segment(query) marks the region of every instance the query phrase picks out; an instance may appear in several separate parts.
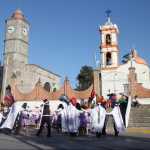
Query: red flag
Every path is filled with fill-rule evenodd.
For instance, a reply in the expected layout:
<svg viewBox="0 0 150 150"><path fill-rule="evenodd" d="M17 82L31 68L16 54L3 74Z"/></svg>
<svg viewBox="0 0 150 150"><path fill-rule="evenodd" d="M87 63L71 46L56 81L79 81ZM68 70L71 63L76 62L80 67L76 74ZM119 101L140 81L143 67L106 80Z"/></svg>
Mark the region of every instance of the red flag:
<svg viewBox="0 0 150 150"><path fill-rule="evenodd" d="M96 95L96 93L94 89L93 89L91 93L91 99L93 99Z"/></svg>

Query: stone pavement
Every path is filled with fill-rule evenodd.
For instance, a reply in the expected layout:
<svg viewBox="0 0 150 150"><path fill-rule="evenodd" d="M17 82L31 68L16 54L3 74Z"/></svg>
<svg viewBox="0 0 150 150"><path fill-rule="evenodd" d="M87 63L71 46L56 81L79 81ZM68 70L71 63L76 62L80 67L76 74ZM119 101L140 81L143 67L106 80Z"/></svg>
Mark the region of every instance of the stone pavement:
<svg viewBox="0 0 150 150"><path fill-rule="evenodd" d="M124 135L132 136L136 136L141 137L150 138L150 127L129 127L131 128L127 128L126 133Z"/></svg>
<svg viewBox="0 0 150 150"><path fill-rule="evenodd" d="M94 135L77 137L71 137L66 135L58 134L53 132L52 137L48 138L46 136L42 135L41 137L37 137L35 136L35 132L33 132L33 133L27 136L21 135L16 135L10 134L12 135L8 135L1 133L0 134L0 150L51 150L150 150L150 135L149 133L147 137L146 133L139 137L139 133L134 133L132 136L132 132L126 132L126 134L116 137L112 135L103 136L97 139Z"/></svg>

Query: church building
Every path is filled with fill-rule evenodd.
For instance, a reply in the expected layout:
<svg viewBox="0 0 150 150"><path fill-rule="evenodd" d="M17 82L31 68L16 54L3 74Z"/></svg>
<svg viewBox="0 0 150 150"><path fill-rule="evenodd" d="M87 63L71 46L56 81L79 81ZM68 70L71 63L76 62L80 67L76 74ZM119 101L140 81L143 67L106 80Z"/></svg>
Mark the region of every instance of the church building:
<svg viewBox="0 0 150 150"><path fill-rule="evenodd" d="M35 64L29 64L28 61L29 41L29 31L30 27L29 23L23 14L21 10L16 10L12 15L12 16L7 19L5 23L5 34L4 47L3 62L3 66L1 66L1 78L2 78L1 82L1 86L2 96L6 95L5 94L5 90L8 85L12 86L12 84L14 81L18 88L21 92L26 93L30 92L35 86L35 85L38 81L41 82L42 86L48 91L52 91L59 87L60 81L60 75L59 75L41 67Z"/></svg>
<svg viewBox="0 0 150 150"><path fill-rule="evenodd" d="M98 92L106 98L108 94L113 93L118 93L116 94L122 93L126 93L127 95L129 84L128 79L129 69L130 67L134 67L137 75L137 82L141 84L144 88L150 89L150 69L147 62L142 58L140 57L135 49L132 49L128 58L125 62L121 64L120 61L120 53L119 44L118 40L119 30L117 25L112 23L110 17L109 12L107 15L107 20L105 24L99 27L100 34L101 38L100 45L100 53L101 53L100 57L101 63L100 68L97 69L100 77L100 85L99 90Z"/></svg>

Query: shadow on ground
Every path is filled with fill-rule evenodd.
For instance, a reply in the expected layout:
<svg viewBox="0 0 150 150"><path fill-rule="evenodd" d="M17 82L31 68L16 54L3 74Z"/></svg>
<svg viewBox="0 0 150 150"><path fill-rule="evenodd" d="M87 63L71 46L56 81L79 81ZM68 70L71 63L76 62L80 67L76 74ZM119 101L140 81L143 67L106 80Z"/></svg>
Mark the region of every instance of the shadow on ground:
<svg viewBox="0 0 150 150"><path fill-rule="evenodd" d="M128 136L124 136L126 135L116 137L111 135L103 136L102 136L99 138L97 138L93 135L87 136L71 137L67 135L57 134L55 134L53 133L52 137L48 138L44 136L38 137L37 137L34 135L27 136L21 135L11 135L12 138L14 138L23 143L26 144L34 149L41 150L45 149L54 150L84 150L82 149L91 150L149 150L150 148L150 139L148 138L136 137Z"/></svg>

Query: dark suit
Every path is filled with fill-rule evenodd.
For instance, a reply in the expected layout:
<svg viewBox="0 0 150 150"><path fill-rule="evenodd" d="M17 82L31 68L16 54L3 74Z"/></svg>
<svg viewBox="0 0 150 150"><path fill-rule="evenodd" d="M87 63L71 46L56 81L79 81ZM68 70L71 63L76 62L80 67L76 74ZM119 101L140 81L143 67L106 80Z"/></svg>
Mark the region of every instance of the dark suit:
<svg viewBox="0 0 150 150"><path fill-rule="evenodd" d="M40 128L38 132L37 131L37 136L39 136L43 129L45 122L47 125L47 136L50 137L51 135L51 128L50 113L50 109L49 102L45 102L43 106L43 112L41 122Z"/></svg>

